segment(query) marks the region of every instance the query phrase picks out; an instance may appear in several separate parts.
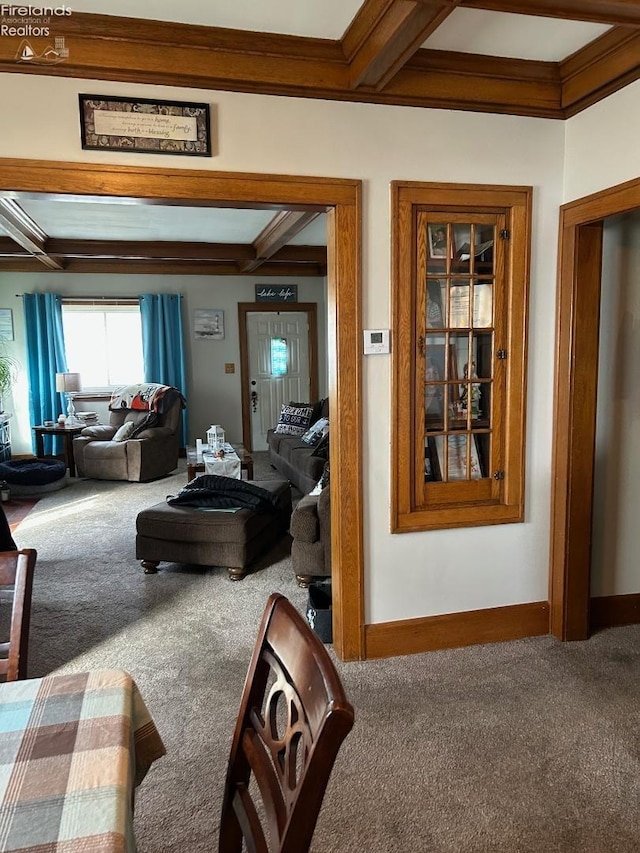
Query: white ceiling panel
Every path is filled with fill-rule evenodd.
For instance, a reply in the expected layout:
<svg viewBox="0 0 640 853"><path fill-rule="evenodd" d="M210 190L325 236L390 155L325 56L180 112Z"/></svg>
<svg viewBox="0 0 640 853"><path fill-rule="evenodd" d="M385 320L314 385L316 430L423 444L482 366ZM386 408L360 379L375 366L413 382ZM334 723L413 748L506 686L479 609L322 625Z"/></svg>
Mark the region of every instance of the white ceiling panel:
<svg viewBox="0 0 640 853"><path fill-rule="evenodd" d="M220 243L251 243L274 216L274 211L218 208L145 205L129 205L102 203L90 204L80 202L21 199L20 204L49 237L67 239L190 241Z"/></svg>
<svg viewBox="0 0 640 853"><path fill-rule="evenodd" d="M317 246L326 246L326 214L322 214L312 221L309 225L290 240L290 245Z"/></svg>
<svg viewBox="0 0 640 853"><path fill-rule="evenodd" d="M457 8L425 42L422 47L439 50L455 51L504 57L546 61L561 61L607 31L609 26L577 21L537 17L464 8Z"/></svg>
<svg viewBox="0 0 640 853"><path fill-rule="evenodd" d="M274 0L265 3L258 0L183 0L179 3L174 0L78 0L72 6L72 12L85 12L156 20L180 22L191 24L331 39L341 38L361 4L362 0Z"/></svg>

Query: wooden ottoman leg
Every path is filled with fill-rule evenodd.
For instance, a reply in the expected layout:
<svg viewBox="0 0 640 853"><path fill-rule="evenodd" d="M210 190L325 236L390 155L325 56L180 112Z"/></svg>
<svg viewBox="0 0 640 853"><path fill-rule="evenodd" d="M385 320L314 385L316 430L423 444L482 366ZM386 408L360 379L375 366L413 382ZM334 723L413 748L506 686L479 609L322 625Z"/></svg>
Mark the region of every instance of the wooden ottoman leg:
<svg viewBox="0 0 640 853"><path fill-rule="evenodd" d="M237 581L241 580L245 577L246 571L244 568L238 567L229 567L228 569L229 579L232 581Z"/></svg>
<svg viewBox="0 0 640 853"><path fill-rule="evenodd" d="M158 565L160 561L154 561L142 560L141 564L146 574L156 574Z"/></svg>
<svg viewBox="0 0 640 853"><path fill-rule="evenodd" d="M308 588L313 580L313 576L309 575L301 574L296 574L296 579L299 587L304 588Z"/></svg>

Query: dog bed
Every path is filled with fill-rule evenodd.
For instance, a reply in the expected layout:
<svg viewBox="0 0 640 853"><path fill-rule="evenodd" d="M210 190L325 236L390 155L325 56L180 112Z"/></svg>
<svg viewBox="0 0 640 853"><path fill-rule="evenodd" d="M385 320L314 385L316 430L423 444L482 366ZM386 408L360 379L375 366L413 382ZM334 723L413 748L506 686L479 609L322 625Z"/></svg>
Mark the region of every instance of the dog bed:
<svg viewBox="0 0 640 853"><path fill-rule="evenodd" d="M9 486L13 497L26 497L37 496L63 488L67 485L66 466L64 462L54 459L39 459L22 459L10 460L0 463L0 481L5 480Z"/></svg>

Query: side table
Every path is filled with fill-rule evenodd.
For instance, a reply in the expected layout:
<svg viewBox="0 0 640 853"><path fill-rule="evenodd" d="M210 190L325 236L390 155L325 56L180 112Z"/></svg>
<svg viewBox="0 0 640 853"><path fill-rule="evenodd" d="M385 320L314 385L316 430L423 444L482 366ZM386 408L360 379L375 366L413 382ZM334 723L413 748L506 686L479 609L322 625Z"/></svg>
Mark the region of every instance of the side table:
<svg viewBox="0 0 640 853"><path fill-rule="evenodd" d="M62 438L64 443L64 460L69 470L69 477L76 477L76 472L73 447L73 438L81 433L85 427L84 425L68 427L38 425L32 428L35 434L36 442L36 456L40 458L44 457L44 445L43 436L46 435L58 436Z"/></svg>

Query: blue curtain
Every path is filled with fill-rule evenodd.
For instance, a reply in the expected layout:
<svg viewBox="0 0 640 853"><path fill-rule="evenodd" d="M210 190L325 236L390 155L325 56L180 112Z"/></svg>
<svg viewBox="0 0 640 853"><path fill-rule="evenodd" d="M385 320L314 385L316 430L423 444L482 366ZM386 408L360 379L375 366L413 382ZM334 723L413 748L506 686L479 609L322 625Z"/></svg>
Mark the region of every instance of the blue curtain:
<svg viewBox="0 0 640 853"><path fill-rule="evenodd" d="M26 331L27 359L27 368L29 387L29 409L31 426L40 425L46 420L56 420L60 413L65 411L66 402L55 389L55 376L57 372L67 372L62 317L62 305L60 296L52 293L24 293L23 303ZM47 454L52 452L52 439L45 435L44 449ZM34 451L36 441L32 438Z"/></svg>
<svg viewBox="0 0 640 853"><path fill-rule="evenodd" d="M141 294L140 301L145 381L159 383L175 387L186 397L186 380L182 315L181 307L182 297L178 294ZM181 427L181 446L186 446L188 434L187 411L183 409Z"/></svg>

